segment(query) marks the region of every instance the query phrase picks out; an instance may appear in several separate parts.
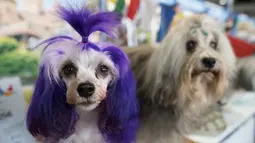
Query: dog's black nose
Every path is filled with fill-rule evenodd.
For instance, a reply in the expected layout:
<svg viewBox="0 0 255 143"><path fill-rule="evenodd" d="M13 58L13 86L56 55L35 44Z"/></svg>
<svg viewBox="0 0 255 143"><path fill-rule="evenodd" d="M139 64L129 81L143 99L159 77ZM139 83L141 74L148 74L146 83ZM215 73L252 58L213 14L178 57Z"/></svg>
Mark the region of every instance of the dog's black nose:
<svg viewBox="0 0 255 143"><path fill-rule="evenodd" d="M82 83L78 85L77 90L77 91L79 94L79 96L87 98L88 97L92 96L95 90L95 88L94 84L93 84L89 82L85 82L87 83Z"/></svg>
<svg viewBox="0 0 255 143"><path fill-rule="evenodd" d="M203 65L207 68L213 68L215 66L216 62L217 61L213 58L203 58L202 61Z"/></svg>

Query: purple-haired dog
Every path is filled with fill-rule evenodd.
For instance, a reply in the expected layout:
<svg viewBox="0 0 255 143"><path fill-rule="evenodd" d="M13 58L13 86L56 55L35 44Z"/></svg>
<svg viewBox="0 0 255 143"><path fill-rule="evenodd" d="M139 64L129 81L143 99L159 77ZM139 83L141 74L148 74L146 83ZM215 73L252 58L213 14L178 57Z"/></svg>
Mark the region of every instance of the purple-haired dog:
<svg viewBox="0 0 255 143"><path fill-rule="evenodd" d="M105 143L128 143L135 142L136 131L138 127L138 104L136 98L136 82L130 67L128 58L120 48L112 46L102 47L88 41L88 36L93 32L100 31L112 36L112 30L119 22L118 14L111 12L94 13L84 8L68 8L60 7L59 11L60 17L70 24L80 35L83 38L81 42L67 36L59 36L48 39L39 45L45 45L41 58L39 74L32 99L27 115L27 127L29 131L33 136L41 138L40 142L53 143L59 142L64 143Z"/></svg>

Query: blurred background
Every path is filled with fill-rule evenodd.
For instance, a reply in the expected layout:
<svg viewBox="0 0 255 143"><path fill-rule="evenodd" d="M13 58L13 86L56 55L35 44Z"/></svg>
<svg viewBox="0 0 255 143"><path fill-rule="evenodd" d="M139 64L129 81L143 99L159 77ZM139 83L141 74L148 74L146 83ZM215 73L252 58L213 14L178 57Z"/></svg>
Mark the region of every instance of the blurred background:
<svg viewBox="0 0 255 143"><path fill-rule="evenodd" d="M81 5L85 4L92 8L98 9L102 11L114 11L119 12L122 16L122 24L117 29L117 39L111 39L102 34L96 33L89 38L94 41L103 41L112 42L120 46L133 48L143 44L156 45L160 43L171 26L178 24L177 20L195 14L205 14L215 19L229 38L236 56L240 58L254 55L255 49L255 0L75 0L76 4ZM68 4L68 0L0 0L0 78L7 78L18 77L21 89L22 95L25 99L26 105L28 104L33 90L33 86L38 73L38 67L41 50L31 50L40 42L52 36L61 35L75 35L72 29L64 22L57 17L55 11L58 6ZM4 80L0 82L0 91L12 90L12 86L8 85L5 89L1 89L5 84ZM200 141L207 137L198 136L193 136L193 140ZM213 138L207 139L206 142L221 142ZM255 128L250 134L254 137L255 133ZM251 142L255 143L254 138ZM254 105L252 110L255 111ZM253 98L255 99L254 93ZM245 132L244 134L249 134Z"/></svg>

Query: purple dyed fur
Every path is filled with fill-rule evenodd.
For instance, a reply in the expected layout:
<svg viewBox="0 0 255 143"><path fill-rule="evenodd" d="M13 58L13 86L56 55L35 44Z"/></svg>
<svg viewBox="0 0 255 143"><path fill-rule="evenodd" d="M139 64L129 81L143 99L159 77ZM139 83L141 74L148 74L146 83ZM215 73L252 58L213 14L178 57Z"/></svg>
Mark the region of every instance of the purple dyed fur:
<svg viewBox="0 0 255 143"><path fill-rule="evenodd" d="M104 12L98 13L92 12L85 8L67 8L61 7L59 13L60 17L70 24L81 36L82 38L82 42L84 46L82 49L86 49L88 47L99 50L98 49L98 47L94 44L90 43L88 40L89 35L95 31L99 31L103 32L112 37L114 37L113 30L119 23L120 25L120 20L121 18L119 14L114 12Z"/></svg>
<svg viewBox="0 0 255 143"><path fill-rule="evenodd" d="M99 122L101 132L107 136L109 142L120 143L130 143L131 141L135 141L136 132L138 125L138 106L136 98L136 81L129 65L129 61L126 56L119 48L113 47L107 47L102 50L107 51L111 58L114 63L119 70L119 77L108 89L108 94L106 100L103 104L105 109L100 119L100 124Z"/></svg>
<svg viewBox="0 0 255 143"><path fill-rule="evenodd" d="M40 68L39 75L36 82L35 88L31 102L28 110L27 117L27 126L30 132L34 136L43 136L47 138L51 138L57 140L61 138L65 138L72 134L74 130L74 126L78 118L78 116L75 111L75 107L66 103L66 88L63 82L57 83L49 78L46 72L47 65L42 65Z"/></svg>
<svg viewBox="0 0 255 143"><path fill-rule="evenodd" d="M104 12L98 13L92 12L85 8L77 8L79 7L73 8L67 8L61 7L59 13L60 17L70 24L82 37L84 39L88 38L88 36L92 33L96 31L100 31L105 33L109 35L109 36L113 36L113 28L119 24L120 24L120 18L121 18L118 13L110 12ZM88 41L84 41L82 42L86 42Z"/></svg>
<svg viewBox="0 0 255 143"><path fill-rule="evenodd" d="M98 126L101 132L105 136L106 142L113 143L130 143L135 141L136 133L138 126L138 105L136 97L136 81L130 67L128 58L127 57L122 50L117 47L109 46L101 49L95 44L87 41L77 42L77 47L84 49L92 49L101 52L107 53L111 58L119 72L119 77L109 85L106 99L98 107L103 109L98 122ZM60 139L69 137L75 130L75 125L79 117L75 110L75 106L66 103L66 88L64 82L58 78L53 78L53 74L49 74L47 73L50 63L45 62L41 62L40 69L32 99L27 114L27 127L30 133L34 136L42 136L55 141L56 142ZM119 19L116 13L107 12L99 13L93 13L84 8L78 9L68 8L68 9L61 7L59 13L61 17L65 20L84 38L88 37L92 32L99 31L103 32L111 36L114 34L110 31L119 23ZM46 45L44 50L48 48L52 44L56 42L64 42L67 40L77 41L69 36L57 36L46 40L37 46ZM60 57L64 54L61 47L55 51ZM53 63L57 61L49 61Z"/></svg>

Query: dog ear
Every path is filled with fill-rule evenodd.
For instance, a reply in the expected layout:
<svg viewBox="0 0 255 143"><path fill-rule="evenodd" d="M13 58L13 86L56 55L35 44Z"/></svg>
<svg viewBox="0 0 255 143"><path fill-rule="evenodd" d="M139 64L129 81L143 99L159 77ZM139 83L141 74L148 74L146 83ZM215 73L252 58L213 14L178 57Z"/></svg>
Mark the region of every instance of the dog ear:
<svg viewBox="0 0 255 143"><path fill-rule="evenodd" d="M49 76L47 67L45 65L41 65L39 71L39 75L36 82L34 91L30 105L28 109L26 121L28 130L33 136L37 137L39 136L48 138L49 137L56 140L67 137L69 135L74 131L74 126L77 119L77 115L74 109L74 106L66 103L66 88L64 82L58 82Z"/></svg>
<svg viewBox="0 0 255 143"><path fill-rule="evenodd" d="M117 68L119 73L117 78L112 83L108 88L108 93L104 103L103 104L104 108L100 118L100 123L99 125L101 132L107 136L109 141L126 142L130 142L135 141L135 137L138 124L138 103L136 97L136 81L130 67L129 61L127 57L122 50L116 47L110 46L103 49L103 52L107 53L107 54L111 59L114 63L116 68Z"/></svg>
<svg viewBox="0 0 255 143"><path fill-rule="evenodd" d="M229 70L233 70L236 64L236 57L234 53L233 49L229 40L226 34L221 31L217 31L216 34L217 32L217 37L218 41L217 48L219 51L221 53L225 55L226 55L228 56L224 56L224 57L226 61L226 63L228 63L229 68L232 68Z"/></svg>

